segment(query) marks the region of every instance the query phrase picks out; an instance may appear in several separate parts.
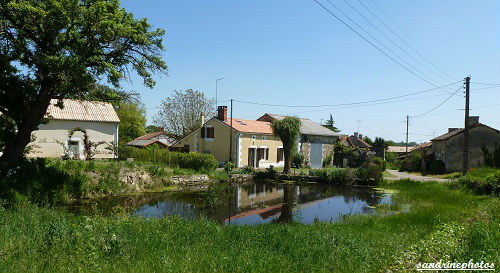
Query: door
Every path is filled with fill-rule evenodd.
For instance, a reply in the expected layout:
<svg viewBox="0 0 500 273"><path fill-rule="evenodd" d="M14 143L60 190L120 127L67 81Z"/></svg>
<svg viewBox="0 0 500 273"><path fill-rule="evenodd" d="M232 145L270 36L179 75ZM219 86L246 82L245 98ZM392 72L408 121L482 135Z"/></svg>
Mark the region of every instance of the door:
<svg viewBox="0 0 500 273"><path fill-rule="evenodd" d="M312 168L316 169L320 169L322 166L322 144L320 143L311 143L310 146L310 163Z"/></svg>
<svg viewBox="0 0 500 273"><path fill-rule="evenodd" d="M249 148L248 151L248 166L250 166L254 168L258 168L258 167L257 150L256 148Z"/></svg>
<svg viewBox="0 0 500 273"><path fill-rule="evenodd" d="M71 158L74 159L80 159L80 148L79 141L68 141L68 149L70 153Z"/></svg>

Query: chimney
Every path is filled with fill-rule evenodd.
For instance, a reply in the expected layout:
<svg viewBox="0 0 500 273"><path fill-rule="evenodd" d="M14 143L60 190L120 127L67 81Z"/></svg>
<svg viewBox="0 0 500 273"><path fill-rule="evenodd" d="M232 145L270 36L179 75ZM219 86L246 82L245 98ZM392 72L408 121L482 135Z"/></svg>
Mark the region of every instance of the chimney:
<svg viewBox="0 0 500 273"><path fill-rule="evenodd" d="M226 121L227 119L227 106L218 106L218 113L217 118L222 121Z"/></svg>
<svg viewBox="0 0 500 273"><path fill-rule="evenodd" d="M470 116L468 121L468 125L470 126L474 126L479 124L479 116Z"/></svg>
<svg viewBox="0 0 500 273"><path fill-rule="evenodd" d="M359 134L359 139L363 139L363 135L361 134Z"/></svg>
<svg viewBox="0 0 500 273"><path fill-rule="evenodd" d="M354 132L354 137L357 138L358 138L358 132Z"/></svg>
<svg viewBox="0 0 500 273"><path fill-rule="evenodd" d="M448 128L448 133L455 131L461 128Z"/></svg>
<svg viewBox="0 0 500 273"><path fill-rule="evenodd" d="M203 126L205 122L205 117L203 112L201 112L200 115L200 124L201 122L200 127L204 127Z"/></svg>

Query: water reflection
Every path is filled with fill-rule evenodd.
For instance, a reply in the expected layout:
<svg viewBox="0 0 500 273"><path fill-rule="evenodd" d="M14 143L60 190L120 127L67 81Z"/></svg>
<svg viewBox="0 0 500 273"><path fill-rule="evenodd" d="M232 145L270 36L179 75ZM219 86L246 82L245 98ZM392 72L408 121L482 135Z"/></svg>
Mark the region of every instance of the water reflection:
<svg viewBox="0 0 500 273"><path fill-rule="evenodd" d="M260 184L255 183L247 185L234 187L230 194L222 191L218 197L220 201L216 207L208 208L203 206L204 193L187 191L183 192L147 194L131 197L117 197L103 200L92 206L79 204L70 209L76 213L94 213L98 211L105 214L111 214L115 206L124 206L130 208L131 214L144 217L166 217L174 215L189 219L195 219L200 218L211 219L224 224L248 225L276 222L300 222L308 224L318 221L331 222L342 220L346 215L375 213L374 206L381 203L391 203L390 195L380 193L371 188L347 187L338 187L327 185L300 185Z"/></svg>

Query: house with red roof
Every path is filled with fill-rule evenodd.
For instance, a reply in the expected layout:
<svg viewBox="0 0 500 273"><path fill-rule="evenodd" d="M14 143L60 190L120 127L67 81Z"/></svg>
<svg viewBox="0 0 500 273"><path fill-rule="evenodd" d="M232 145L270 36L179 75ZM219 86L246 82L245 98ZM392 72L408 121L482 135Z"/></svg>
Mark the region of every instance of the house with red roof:
<svg viewBox="0 0 500 273"><path fill-rule="evenodd" d="M279 167L284 165L283 145L279 138L275 137L268 121L250 120L235 118L232 119L227 117L227 106L218 106L217 116L212 118L205 122L202 115L200 127L183 138L173 144L172 147L184 151L213 154L217 161L221 164L225 162L233 162L238 167L250 166L256 168L266 168L270 166Z"/></svg>

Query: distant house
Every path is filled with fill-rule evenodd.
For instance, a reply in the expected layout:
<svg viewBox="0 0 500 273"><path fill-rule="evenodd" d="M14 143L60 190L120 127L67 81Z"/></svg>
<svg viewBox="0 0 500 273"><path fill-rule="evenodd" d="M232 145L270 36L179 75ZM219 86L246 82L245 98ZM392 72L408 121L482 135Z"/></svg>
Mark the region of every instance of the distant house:
<svg viewBox="0 0 500 273"><path fill-rule="evenodd" d="M284 162L283 149L282 142L274 136L269 122L265 121L247 120L236 118L231 119L227 117L227 106L219 106L217 116L205 122L202 116L200 127L172 145L175 148L190 152L209 153L213 155L220 164L230 161L234 163L237 167L250 166L256 168L265 168L271 166L283 166ZM231 131L232 133L232 144L231 141Z"/></svg>
<svg viewBox="0 0 500 273"><path fill-rule="evenodd" d="M172 144L176 142L176 140L172 134L167 133L163 131L158 131L141 136L127 143L128 146L132 146L140 148L143 148L148 146L152 144L156 144L160 146L162 148L169 148Z"/></svg>
<svg viewBox="0 0 500 273"><path fill-rule="evenodd" d="M469 118L469 167L472 168L478 167L484 165L484 156L482 147L486 148L491 153L496 149L500 147L500 131L486 125L479 123L479 117L475 116ZM441 160L445 163L447 171L458 171L462 169L463 159L464 128L450 128L447 133L432 139L432 151L436 160Z"/></svg>
<svg viewBox="0 0 500 273"><path fill-rule="evenodd" d="M362 134L359 134L358 136L358 132L354 132L354 135L349 136L347 135L342 136L340 139L340 144L343 144L347 146L354 146L356 147L369 149L373 147L372 146L362 139Z"/></svg>
<svg viewBox="0 0 500 273"><path fill-rule="evenodd" d="M58 100L52 99L48 108L46 116L48 123L39 125L38 131L33 131L34 141L29 144L32 148L27 157L62 157L67 149L70 157L74 159L84 159L84 153L83 134L80 132L75 132L71 138L68 138L68 132L72 129L79 127L86 130L89 140L95 143L100 142L104 142L105 144L98 146L94 158L111 158L116 157L111 149L106 148L111 144L117 145L118 139L119 119L113 107L110 103L91 101L84 101L69 99L63 99L63 109L56 106Z"/></svg>
<svg viewBox="0 0 500 273"><path fill-rule="evenodd" d="M320 125L306 118L300 118L301 123L299 140L298 145L298 151L303 153L305 157L305 161L313 168L321 168L325 157L333 151L334 145L339 138L339 134ZM271 122L274 120L282 120L285 116L274 114L267 114L267 113L256 120L261 121Z"/></svg>

